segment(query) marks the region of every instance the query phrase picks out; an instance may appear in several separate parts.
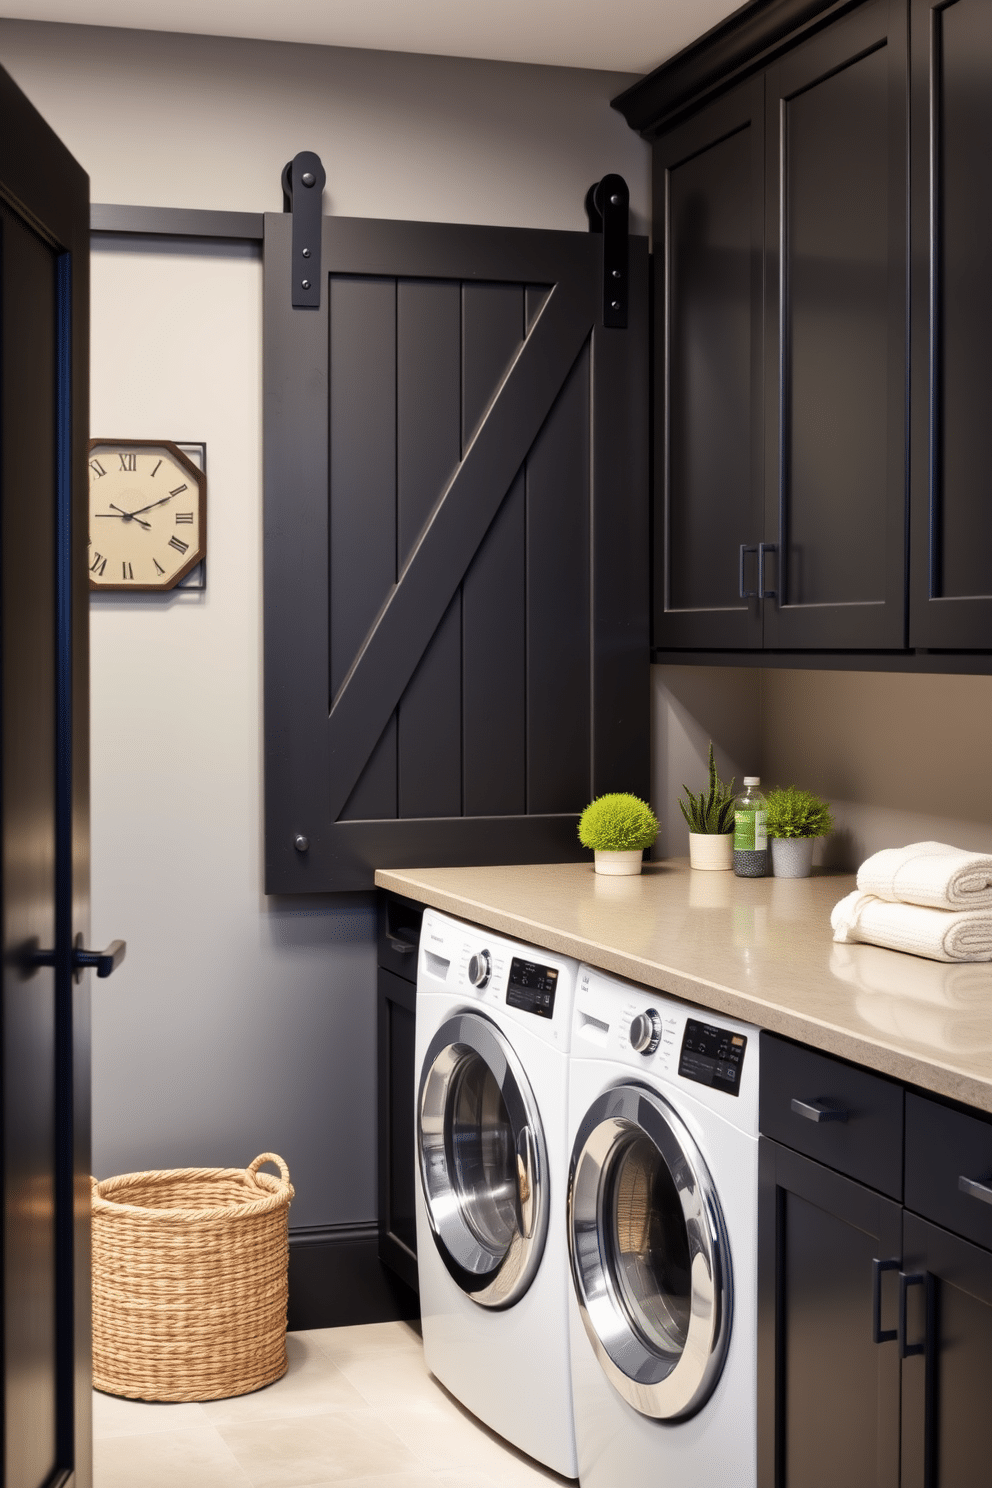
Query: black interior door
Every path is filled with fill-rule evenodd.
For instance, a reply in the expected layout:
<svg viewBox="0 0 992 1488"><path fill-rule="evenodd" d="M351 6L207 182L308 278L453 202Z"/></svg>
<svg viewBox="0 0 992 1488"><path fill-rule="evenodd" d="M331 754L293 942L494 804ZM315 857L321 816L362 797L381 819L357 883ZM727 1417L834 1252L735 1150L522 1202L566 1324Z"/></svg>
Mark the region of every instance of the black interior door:
<svg viewBox="0 0 992 1488"><path fill-rule="evenodd" d="M268 893L370 888L377 866L554 861L579 857L576 818L591 797L608 790L648 791L647 244L631 238L629 329L605 328L601 235L324 218L320 306L292 308L291 218L265 217L265 607L266 885Z"/></svg>
<svg viewBox="0 0 992 1488"><path fill-rule="evenodd" d="M3 1482L6 1488L88 1487L91 1480L89 1334L89 1065L87 988L72 980L73 935L86 929L88 882L87 734L86 442L88 434L88 178L4 72L0 72L0 748L0 914L2 918L2 1124Z"/></svg>

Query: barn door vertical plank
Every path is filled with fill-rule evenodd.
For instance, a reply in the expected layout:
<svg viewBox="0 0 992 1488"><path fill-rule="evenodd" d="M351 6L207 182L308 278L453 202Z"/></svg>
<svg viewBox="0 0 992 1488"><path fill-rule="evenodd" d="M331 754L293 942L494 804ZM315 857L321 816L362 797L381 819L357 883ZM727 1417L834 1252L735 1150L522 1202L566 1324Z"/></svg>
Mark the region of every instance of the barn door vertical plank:
<svg viewBox="0 0 992 1488"><path fill-rule="evenodd" d="M523 475L521 471L506 498L463 582L463 804L465 816L523 814L526 809L525 746L526 731L524 589L525 524ZM525 333L523 289L515 284L468 284L462 289L462 444L467 446L519 348Z"/></svg>

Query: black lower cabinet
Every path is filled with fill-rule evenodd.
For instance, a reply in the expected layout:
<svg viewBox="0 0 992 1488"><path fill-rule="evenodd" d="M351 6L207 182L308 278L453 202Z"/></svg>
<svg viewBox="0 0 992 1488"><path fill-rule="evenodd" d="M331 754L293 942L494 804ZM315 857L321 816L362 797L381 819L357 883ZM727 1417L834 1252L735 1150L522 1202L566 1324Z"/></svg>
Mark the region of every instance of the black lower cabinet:
<svg viewBox="0 0 992 1488"><path fill-rule="evenodd" d="M992 1384L992 1119L763 1034L760 1157L758 1396L758 1488L976 1488L992 1481L987 1408ZM862 1180L865 1168L884 1193Z"/></svg>
<svg viewBox="0 0 992 1488"><path fill-rule="evenodd" d="M767 1138L760 1141L759 1352L759 1485L769 1488L899 1488L900 1377L897 1347L872 1340L874 1259L900 1259L901 1205ZM878 1282L888 1331L895 1328L896 1288L882 1272Z"/></svg>
<svg viewBox="0 0 992 1488"><path fill-rule="evenodd" d="M393 894L380 894L379 911L377 993L378 1088L377 1114L378 1196L378 1252L380 1261L417 1293L418 1285L415 1213L416 1155L415 1110L415 1031L417 955L423 907Z"/></svg>

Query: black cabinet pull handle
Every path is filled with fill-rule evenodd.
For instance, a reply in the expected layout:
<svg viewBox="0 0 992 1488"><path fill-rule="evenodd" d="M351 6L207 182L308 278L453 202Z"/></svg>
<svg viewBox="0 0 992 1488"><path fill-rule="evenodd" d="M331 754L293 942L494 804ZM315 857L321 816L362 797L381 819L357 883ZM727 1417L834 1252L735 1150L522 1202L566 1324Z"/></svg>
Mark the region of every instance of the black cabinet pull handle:
<svg viewBox="0 0 992 1488"><path fill-rule="evenodd" d="M992 1204L992 1187L981 1183L962 1174L958 1180L958 1188L962 1193L988 1204Z"/></svg>
<svg viewBox="0 0 992 1488"><path fill-rule="evenodd" d="M385 939L389 942L392 949L399 954L404 955L412 953L417 948L414 944L396 935L387 932Z"/></svg>
<svg viewBox="0 0 992 1488"><path fill-rule="evenodd" d="M759 590L745 590L745 558L747 554L756 554L760 551L758 545L747 545L741 544L739 558L739 593L741 599L759 598Z"/></svg>
<svg viewBox="0 0 992 1488"><path fill-rule="evenodd" d="M876 1345L897 1339L899 1335L898 1328L883 1331L881 1327L881 1274L888 1271L899 1271L900 1261L893 1259L882 1260L875 1257L872 1262L872 1340Z"/></svg>
<svg viewBox="0 0 992 1488"><path fill-rule="evenodd" d="M764 542L758 544L758 578L761 598L777 598L777 590L766 588L764 583L765 567L765 561L768 553L778 553L777 544Z"/></svg>
<svg viewBox="0 0 992 1488"><path fill-rule="evenodd" d="M103 951L85 950L80 944L82 937L78 936L72 955L72 965L78 982L84 969L95 968L98 979L109 977L124 961L126 954L126 941L118 939L114 941Z"/></svg>
<svg viewBox="0 0 992 1488"><path fill-rule="evenodd" d="M907 1341L907 1300L909 1289L915 1286L928 1287L928 1274L923 1272L907 1274L900 1272L900 1285L898 1323L899 1347L899 1355L900 1359L926 1354L927 1348L927 1340L910 1346Z"/></svg>
<svg viewBox="0 0 992 1488"><path fill-rule="evenodd" d="M796 1114L816 1123L833 1122L847 1123L848 1113L843 1108L825 1105L821 1102L815 1101L806 1102L794 1097L791 1101L791 1111Z"/></svg>

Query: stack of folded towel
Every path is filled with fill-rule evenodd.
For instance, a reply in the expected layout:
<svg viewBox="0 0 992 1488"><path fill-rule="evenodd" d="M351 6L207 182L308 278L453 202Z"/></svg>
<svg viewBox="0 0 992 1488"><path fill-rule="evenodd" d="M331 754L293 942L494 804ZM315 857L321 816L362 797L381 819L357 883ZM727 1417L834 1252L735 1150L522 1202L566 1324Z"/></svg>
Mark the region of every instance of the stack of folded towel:
<svg viewBox="0 0 992 1488"><path fill-rule="evenodd" d="M835 905L831 918L835 942L865 942L945 962L992 960L992 856L960 850L942 843L926 842L880 851L865 861L857 875L857 889Z"/></svg>

